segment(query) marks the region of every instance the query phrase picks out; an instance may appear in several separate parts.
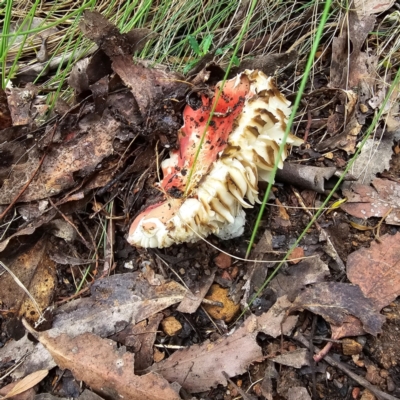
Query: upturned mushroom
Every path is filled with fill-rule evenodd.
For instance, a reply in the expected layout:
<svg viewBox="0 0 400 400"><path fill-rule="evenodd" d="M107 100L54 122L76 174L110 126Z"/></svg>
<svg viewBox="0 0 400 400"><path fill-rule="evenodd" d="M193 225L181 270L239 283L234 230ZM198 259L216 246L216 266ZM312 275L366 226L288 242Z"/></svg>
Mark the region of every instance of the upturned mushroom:
<svg viewBox="0 0 400 400"><path fill-rule="evenodd" d="M278 154L290 112L290 103L276 87L272 78L259 71L246 70L234 78L226 82L221 95L217 96L221 83L216 85L214 98L201 95L201 106L196 110L187 105L183 113L184 123L178 134L179 149L171 151L170 157L162 162L163 180L158 184L165 196L165 200L146 209L137 216L130 227L128 242L138 247L164 248L176 243L194 242L213 233L223 239L238 237L244 232L245 214L243 208L251 208L258 201L258 181L271 181L271 172L276 162L281 169L287 156L289 145L301 145L304 141L290 133L284 151L278 160ZM214 101L218 98L214 113L208 128L207 124Z"/></svg>

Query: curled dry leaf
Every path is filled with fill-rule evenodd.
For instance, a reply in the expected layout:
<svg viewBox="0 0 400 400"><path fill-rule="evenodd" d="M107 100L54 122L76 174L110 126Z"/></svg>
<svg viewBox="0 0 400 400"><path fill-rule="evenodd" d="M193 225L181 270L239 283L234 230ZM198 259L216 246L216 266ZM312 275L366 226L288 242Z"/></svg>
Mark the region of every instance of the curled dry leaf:
<svg viewBox="0 0 400 400"><path fill-rule="evenodd" d="M24 89L16 88L9 89L8 96L8 103L11 114L12 121L14 126L21 125L26 125L31 123L33 119L35 112L32 107L32 104L37 95L40 89L29 82Z"/></svg>
<svg viewBox="0 0 400 400"><path fill-rule="evenodd" d="M258 330L271 336L275 338L283 334L288 335L291 333L297 322L299 316L289 315L288 316L288 312L292 306L292 302L289 301L286 295L285 296L279 297L273 306L267 312L257 317Z"/></svg>
<svg viewBox="0 0 400 400"><path fill-rule="evenodd" d="M230 377L244 373L249 364L262 357L262 352L256 341L257 329L256 317L252 316L247 319L243 325L231 334L220 339L214 342L207 341L200 345L193 345L187 349L178 351L173 354L166 360L154 365L151 370L159 373L170 382L177 382L186 390L191 393L202 392L218 385L219 384L226 385L227 381L223 371ZM245 351L238 351L238 349L245 349Z"/></svg>
<svg viewBox="0 0 400 400"><path fill-rule="evenodd" d="M359 286L344 283L334 282L319 283L307 288L301 292L294 302L290 310L291 311L302 309L306 309L314 313L322 316L325 320L334 325L338 326L342 325L348 315L354 316L361 320L364 330L369 333L376 336L381 330L382 325L385 319L375 307L372 300L364 296Z"/></svg>
<svg viewBox="0 0 400 400"><path fill-rule="evenodd" d="M46 332L36 335L38 339L52 355L58 366L63 369L69 369L77 380L83 381L89 386L104 397L114 400L122 398L129 400L179 400L179 396L162 377L152 372L142 376L134 375L134 355L126 351L124 347L117 348L116 343L108 339L103 339L91 333L86 333L73 338L67 334L63 334L57 337L53 337Z"/></svg>
<svg viewBox="0 0 400 400"><path fill-rule="evenodd" d="M273 361L280 364L296 368L298 369L302 367L310 364L310 354L308 349L297 349L297 350L286 352L271 359Z"/></svg>
<svg viewBox="0 0 400 400"><path fill-rule="evenodd" d="M386 216L385 221L387 224L400 225L400 184L389 180L377 178L372 181L373 187L360 184L353 184L350 190L346 189L342 192L347 198L349 200L340 207L348 213L358 218L366 219L372 217L382 217L388 213L392 209L389 215Z"/></svg>
<svg viewBox="0 0 400 400"><path fill-rule="evenodd" d="M54 337L67 331L70 336L74 336L90 331L103 337L107 337L125 328L130 324L134 324L182 300L186 292L182 286L173 281L162 281L157 285L151 284L139 273L126 273L122 275L116 275L97 280L91 287L91 297L87 299L80 299L73 301L58 309L53 322L53 327L48 333Z"/></svg>
<svg viewBox="0 0 400 400"><path fill-rule="evenodd" d="M329 180L334 175L337 170L335 167L317 167L299 164L295 164L285 163L282 169L277 169L276 179L280 182L288 183L306 189L312 190L321 193L325 193L325 181Z"/></svg>
<svg viewBox="0 0 400 400"><path fill-rule="evenodd" d="M372 300L377 310L380 310L389 304L400 295L400 234L399 232L394 235L385 235L380 238L380 242L373 241L369 248L363 248L356 251L348 256L347 265L347 275L349 280L360 287L364 295L368 298Z"/></svg>

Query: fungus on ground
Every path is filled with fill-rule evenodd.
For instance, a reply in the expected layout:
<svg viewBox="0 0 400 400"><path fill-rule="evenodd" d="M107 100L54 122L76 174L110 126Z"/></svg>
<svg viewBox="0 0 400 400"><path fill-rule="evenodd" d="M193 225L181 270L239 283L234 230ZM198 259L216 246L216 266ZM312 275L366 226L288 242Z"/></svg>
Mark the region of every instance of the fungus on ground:
<svg viewBox="0 0 400 400"><path fill-rule="evenodd" d="M290 133L286 147L279 160L278 154L290 112L290 103L276 87L271 77L267 77L263 72L246 70L234 78L226 82L205 135L195 164L196 153L199 148L213 104L217 97L220 83L216 85L214 99L201 95L202 105L194 111L188 104L183 112L184 124L178 135L179 149L170 152L170 157L162 162L163 180L158 184L165 195L165 200L149 207L137 216L130 228L128 242L138 247L167 247L175 243L194 242L212 233L223 239L227 239L239 236L243 233L245 220L244 208L251 208L258 201L258 181L269 181L275 162L281 169L287 156L289 145L301 145L304 141Z"/></svg>

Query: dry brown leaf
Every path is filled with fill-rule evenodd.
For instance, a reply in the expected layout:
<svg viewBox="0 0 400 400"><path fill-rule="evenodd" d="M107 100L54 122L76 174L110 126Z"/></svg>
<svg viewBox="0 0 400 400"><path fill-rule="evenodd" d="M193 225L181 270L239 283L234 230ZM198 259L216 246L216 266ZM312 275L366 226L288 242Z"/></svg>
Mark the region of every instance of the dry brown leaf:
<svg viewBox="0 0 400 400"><path fill-rule="evenodd" d="M188 291L185 296L185 297L179 305L177 309L178 312L191 314L195 312L201 304L201 303L211 286L214 280L215 276L215 271L212 271L208 277L206 274L200 283L200 288L197 289L195 293Z"/></svg>
<svg viewBox="0 0 400 400"><path fill-rule="evenodd" d="M26 125L31 123L35 115L36 111L33 109L32 104L39 91L39 90L34 84L28 83L25 88L13 88L8 90L8 103L11 114L12 121L14 126L19 125Z"/></svg>
<svg viewBox="0 0 400 400"><path fill-rule="evenodd" d="M243 325L230 335L221 338L214 342L207 341L200 345L193 345L187 349L178 351L173 354L166 360L154 365L151 369L160 374L170 382L178 382L183 388L191 393L200 392L207 390L220 384L226 385L227 381L222 372L226 372L230 378L231 377L244 373L249 364L263 356L262 352L256 341L257 331L257 322L255 316L250 316Z"/></svg>
<svg viewBox="0 0 400 400"><path fill-rule="evenodd" d="M134 375L134 355L126 351L124 347L117 348L116 343L108 339L102 339L90 333L86 333L73 338L67 334L63 334L57 337L53 337L46 332L35 335L52 355L58 366L63 369L69 369L77 380L83 381L94 390L106 398L116 400L123 398L127 400L179 400L179 396L162 377L152 372L142 376Z"/></svg>
<svg viewBox="0 0 400 400"><path fill-rule="evenodd" d="M343 189L343 193L347 198L349 200L340 207L348 213L358 218L366 219L372 217L382 217L392 209L390 213L385 219L386 224L400 225L400 184L389 180L377 178L372 181L373 187L365 185L357 184L352 185L351 190Z"/></svg>
<svg viewBox="0 0 400 400"><path fill-rule="evenodd" d="M373 241L369 248L362 248L350 254L347 261L347 275L349 280L360 287L365 296L372 300L377 310L380 310L389 304L400 295L400 234L399 232L394 235L385 235L380 238L380 243Z"/></svg>
<svg viewBox="0 0 400 400"><path fill-rule="evenodd" d="M134 367L135 365L135 371L140 372L151 366L153 362L153 347L156 337L159 324L163 318L163 314L158 313L141 322L136 324L137 325L131 324L122 331L110 337L113 340L126 346L129 346L135 354Z"/></svg>
<svg viewBox="0 0 400 400"><path fill-rule="evenodd" d="M269 288L273 289L278 297L286 295L290 296L295 296L300 289L311 284L324 281L330 274L328 266L318 257L314 257L302 260L299 264L286 268L284 273L280 272L277 276L272 279L269 285Z"/></svg>
<svg viewBox="0 0 400 400"><path fill-rule="evenodd" d="M127 54L128 55L133 55L134 53L143 49L148 41L158 35L148 29L142 28L134 29L127 33L121 34L116 26L100 13L96 11L84 10L84 17L80 22L79 26L86 37L93 41L110 57Z"/></svg>
<svg viewBox="0 0 400 400"><path fill-rule="evenodd" d="M49 197L75 185L76 181L75 173L86 174L92 173L100 162L106 157L113 153L113 140L119 129L120 125L114 118L106 116L99 121L91 124L88 132L81 135L76 135L77 132L70 131L74 136L59 144L53 144L47 153L39 172L19 199L19 201L25 202ZM37 149L32 149L28 155L28 159L25 163L16 165L12 171L9 178L5 180L0 190L0 204L10 204L22 189L39 165L40 157Z"/></svg>
<svg viewBox="0 0 400 400"><path fill-rule="evenodd" d="M53 322L53 328L48 332L54 337L64 333L74 336L87 332L91 332L103 337L108 337L125 328L131 323L135 324L182 300L187 290L175 282L161 279L158 285L150 284L139 272L111 276L97 280L91 287L91 297L73 301L58 309Z"/></svg>
<svg viewBox="0 0 400 400"><path fill-rule="evenodd" d="M38 305L41 311L48 307L53 297L56 284L56 272L55 263L49 258L48 251L49 245L47 236L40 240L32 247L25 252L21 252L19 256L9 262L3 261L6 265L20 281L33 297ZM13 311L17 317L25 316L28 321L37 321L40 315L36 307L23 290L15 281L9 273L3 273L0 277L0 300L5 308Z"/></svg>
<svg viewBox="0 0 400 400"><path fill-rule="evenodd" d="M370 57L366 54L361 52L361 48L365 41L369 33L373 29L376 18L370 15L360 16L354 11L350 11L346 16L345 26L342 29L339 37L333 38L332 49L332 58L330 74L330 82L329 87L341 88L347 90L354 87L357 87L361 80L373 82L375 78L370 67L371 61ZM351 42L352 47L349 49L349 42Z"/></svg>
<svg viewBox="0 0 400 400"><path fill-rule="evenodd" d="M182 99L189 87L189 83L184 83L184 77L177 73L170 72L166 67L159 65L151 69L151 64L143 61L135 64L130 56L113 57L112 69L120 76L123 81L131 90L138 104L141 113L143 118L151 112L151 108L160 108L160 101L162 105L169 99Z"/></svg>
<svg viewBox="0 0 400 400"><path fill-rule="evenodd" d="M258 330L267 334L275 338L283 334L286 335L290 334L297 322L298 316L288 315L288 311L293 304L288 300L286 294L285 296L279 297L273 306L265 313L257 317Z"/></svg>
<svg viewBox="0 0 400 400"><path fill-rule="evenodd" d="M174 281L162 281L159 286L149 284L138 272L121 274L97 280L91 287L91 297L79 299L72 301L57 309L53 322L53 327L46 332L54 338L63 333L67 333L72 337L88 332L104 337L108 337L122 330L131 324L135 324L182 300L187 290ZM22 365L14 375L19 377L36 370L39 364L40 369L49 369L54 367L54 363L46 349L39 343L27 357ZM4 360L9 360L16 351L11 348L11 352L4 351ZM17 349L20 341L14 344ZM21 342L21 346L26 346L26 343ZM0 357L3 355L0 349Z"/></svg>
<svg viewBox="0 0 400 400"><path fill-rule="evenodd" d="M310 353L308 349L303 348L284 353L273 358L271 360L277 363L288 366L293 367L298 369L302 367L310 364Z"/></svg>
<svg viewBox="0 0 400 400"><path fill-rule="evenodd" d="M342 325L347 315L352 315L361 320L364 330L369 333L376 336L381 330L382 325L385 319L374 306L373 301L365 297L361 290L358 286L345 283L335 282L328 282L326 283L319 283L307 288L297 297L290 310L291 311L302 309L306 309L316 314L320 315L331 324L337 326Z"/></svg>
<svg viewBox="0 0 400 400"><path fill-rule="evenodd" d="M47 376L49 371L47 370L39 370L27 376L17 383L2 399L3 400L13 397L22 393L29 389L33 388L34 386L40 382Z"/></svg>

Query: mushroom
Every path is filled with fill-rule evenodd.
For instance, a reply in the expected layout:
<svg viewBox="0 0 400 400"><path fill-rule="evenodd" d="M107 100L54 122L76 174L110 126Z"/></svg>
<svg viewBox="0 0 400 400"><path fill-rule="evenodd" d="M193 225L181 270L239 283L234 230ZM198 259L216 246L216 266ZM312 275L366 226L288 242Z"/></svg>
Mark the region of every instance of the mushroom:
<svg viewBox="0 0 400 400"><path fill-rule="evenodd" d="M271 172L276 162L281 169L286 158L289 145L301 145L303 141L290 133L284 152L278 160L278 154L290 112L290 103L276 87L272 78L259 71L245 70L236 77L226 82L216 105L214 115L206 132L195 165L193 166L212 106L212 101L204 95L201 98L202 106L196 110L187 105L184 111L184 125L178 134L179 150L171 151L170 158L162 162L163 178L159 185L166 197L165 201L150 207L136 217L129 231L128 242L139 247L167 247L175 243L194 242L212 233L224 239L240 236L244 231L245 215L243 208L251 208L258 201L258 180L271 181ZM214 100L217 96L220 84L217 84Z"/></svg>

